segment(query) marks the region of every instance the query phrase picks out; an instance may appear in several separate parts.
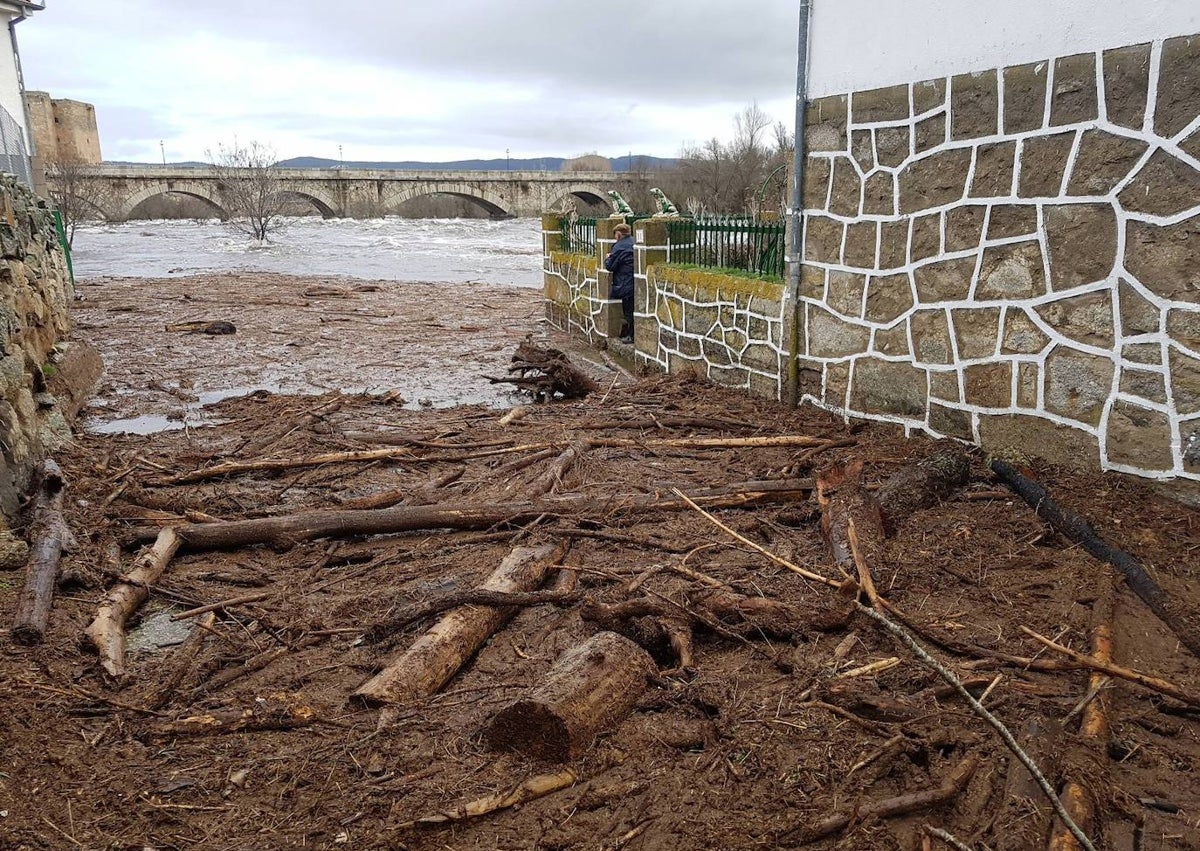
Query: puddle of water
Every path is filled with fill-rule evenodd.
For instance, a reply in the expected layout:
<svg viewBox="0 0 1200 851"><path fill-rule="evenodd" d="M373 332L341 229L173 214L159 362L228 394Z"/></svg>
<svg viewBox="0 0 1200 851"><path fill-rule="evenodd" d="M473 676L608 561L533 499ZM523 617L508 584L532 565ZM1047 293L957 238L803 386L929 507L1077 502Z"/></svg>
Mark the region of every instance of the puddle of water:
<svg viewBox="0 0 1200 851"><path fill-rule="evenodd" d="M192 624L188 621L172 621L171 616L181 610L173 607L161 611L144 619L137 628L130 632L127 643L127 650L135 652L152 652L182 643L191 632Z"/></svg>
<svg viewBox="0 0 1200 851"><path fill-rule="evenodd" d="M150 414L129 418L99 422L89 420L86 425L86 430L92 433L103 434L122 434L147 435L183 429L186 425L184 421L166 416L154 414Z"/></svg>

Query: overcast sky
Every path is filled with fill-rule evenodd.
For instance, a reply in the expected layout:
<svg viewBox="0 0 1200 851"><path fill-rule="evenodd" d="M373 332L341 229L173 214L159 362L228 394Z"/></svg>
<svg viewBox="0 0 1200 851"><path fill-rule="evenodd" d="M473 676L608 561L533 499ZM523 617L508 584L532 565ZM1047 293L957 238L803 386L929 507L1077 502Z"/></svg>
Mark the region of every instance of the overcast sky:
<svg viewBox="0 0 1200 851"><path fill-rule="evenodd" d="M578 0L362 0L345 4L320 0L126 0L47 0L45 9L18 27L26 87L95 104L104 159L158 162L163 140L168 161L199 159L222 143L257 141L270 145L281 159L307 155L358 160L449 160L467 158L573 156L592 151L615 157L630 153L675 157L682 143L731 136L733 115L754 100L775 119L793 124L798 4L793 0L644 0L640 3L585 3Z"/></svg>

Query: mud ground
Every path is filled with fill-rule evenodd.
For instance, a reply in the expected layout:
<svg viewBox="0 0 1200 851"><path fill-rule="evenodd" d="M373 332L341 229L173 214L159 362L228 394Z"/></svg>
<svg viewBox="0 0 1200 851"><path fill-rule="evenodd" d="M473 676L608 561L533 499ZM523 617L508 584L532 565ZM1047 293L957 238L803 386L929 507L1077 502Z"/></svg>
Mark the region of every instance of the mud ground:
<svg viewBox="0 0 1200 851"><path fill-rule="evenodd" d="M920 832L929 824L980 850L1045 848L1051 817L994 733L912 655L837 595L784 570L691 512L621 512L624 499L761 479L804 477L837 462L860 458L873 485L933 448L881 425L848 425L819 411L787 409L686 379L629 380L596 372L602 389L584 401L537 406L507 427L491 405L422 408L410 403L428 377L430 393L496 392L473 376L502 370L511 347L540 324L536 293L470 292L498 309L486 325L454 288L336 297L335 308L304 293L319 281L222 275L216 278L87 284L78 332L111 357L100 419L196 409L213 425L140 435L85 432L60 459L69 480L68 521L80 544L65 560L46 643L28 650L0 637L0 848L741 849L761 848L936 849L951 847ZM1004 493L977 458L967 488L900 524L873 565L880 591L932 639L975 652L934 650L1019 737L1056 785L1077 780L1098 800L1097 848L1200 849L1200 715L1181 704L1115 679L1099 693L1113 729L1106 748L1080 737L1078 716L1062 724L1089 689L1087 671L1038 671L987 655L1051 658L1020 626L1085 650L1093 608L1112 572L1045 526L1024 503ZM478 585L515 545L543 542L568 547L552 584L575 582L588 600L613 603L642 593L682 604L696 586L678 567L816 614L794 638L736 637L698 627L691 671L664 662L630 716L573 762L577 784L518 807L437 828L403 825L559 768L486 749L480 734L491 716L538 681L561 653L596 632L574 605L525 607L437 694L402 707L380 728L381 709L358 706L349 695L434 622L427 618L379 640L370 629L405 606ZM369 495L402 488L409 504L509 502L523 498L555 457L517 469L536 449L596 438L636 438L639 444L590 448L554 488L600 500L584 512L550 512L523 526L270 544L177 556L135 621L127 678L110 682L79 638L105 593L133 563L139 541L166 525L343 507ZM1200 515L1124 478L1081 475L1034 464L1055 497L1090 517L1102 536L1140 556L1169 595L1200 606ZM752 542L821 575L834 577L815 499L718 511L719 518ZM1200 690L1200 665L1134 595L1120 589L1114 619L1116 661ZM408 439L411 450L391 459L252 473L185 484L164 483L172 475L230 460L294 459L386 445L347 434L373 430ZM806 842L806 832L824 817L939 786L966 759L977 765L961 794L898 819L856 818L827 838ZM262 598L218 609L212 633L157 709L148 708L180 661L170 614L253 593ZM304 710L296 729L182 735L174 723L206 712L281 707ZM651 440L801 434L835 441L828 449L662 447ZM235 321L239 335L207 338L157 330L190 319ZM267 384L288 391L229 398L200 409L199 394ZM11 620L23 575L0 572L0 613ZM420 315L443 326L416 340L401 327ZM292 395L323 386L377 392ZM332 309L354 313L349 322L322 322ZM273 661L256 671L243 664L265 652Z"/></svg>

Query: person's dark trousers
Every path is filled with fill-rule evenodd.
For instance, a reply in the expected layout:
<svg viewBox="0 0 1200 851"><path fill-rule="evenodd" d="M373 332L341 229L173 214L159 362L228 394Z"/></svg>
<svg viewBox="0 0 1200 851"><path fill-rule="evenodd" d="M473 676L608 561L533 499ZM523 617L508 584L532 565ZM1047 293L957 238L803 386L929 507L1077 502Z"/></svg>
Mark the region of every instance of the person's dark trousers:
<svg viewBox="0 0 1200 851"><path fill-rule="evenodd" d="M621 299L623 312L623 325L621 333L622 338L633 338L634 316L634 296L631 294Z"/></svg>

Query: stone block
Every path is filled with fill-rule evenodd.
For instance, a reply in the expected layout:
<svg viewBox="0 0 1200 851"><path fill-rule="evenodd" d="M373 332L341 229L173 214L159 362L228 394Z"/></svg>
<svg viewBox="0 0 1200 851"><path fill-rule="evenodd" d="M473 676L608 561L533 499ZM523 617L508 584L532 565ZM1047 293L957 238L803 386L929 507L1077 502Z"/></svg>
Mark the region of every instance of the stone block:
<svg viewBox="0 0 1200 851"><path fill-rule="evenodd" d="M1161 325L1161 311L1138 291L1129 281L1122 279L1119 284L1119 294L1121 334L1126 337L1159 332Z"/></svg>
<svg viewBox="0 0 1200 851"><path fill-rule="evenodd" d="M1107 289L1068 297L1037 306L1036 310L1045 323L1066 337L1077 342L1101 348L1112 348L1115 337L1112 291Z"/></svg>
<svg viewBox="0 0 1200 851"><path fill-rule="evenodd" d="M1200 358L1193 357L1173 347L1169 351L1169 362L1172 393L1176 409L1181 416L1185 416L1200 413Z"/></svg>
<svg viewBox="0 0 1200 851"><path fill-rule="evenodd" d="M750 394L759 397L778 401L781 397L781 383L778 376L766 376L755 373L749 373L747 388Z"/></svg>
<svg viewBox="0 0 1200 851"><path fill-rule="evenodd" d="M901 121L910 117L910 106L909 89L906 84L857 92L852 94L852 120L854 124L894 121Z"/></svg>
<svg viewBox="0 0 1200 851"><path fill-rule="evenodd" d="M1037 354L1044 351L1051 339L1036 324L1024 308L1009 308L1007 312L1001 351L1006 354Z"/></svg>
<svg viewBox="0 0 1200 851"><path fill-rule="evenodd" d="M983 229L987 208L981 205L965 205L949 209L945 215L945 252L957 252L976 249L981 245Z"/></svg>
<svg viewBox="0 0 1200 851"><path fill-rule="evenodd" d="M914 278L918 299L923 304L927 304L946 301L957 301L965 299L969 294L976 264L975 258L962 258L958 259L939 261L919 267L914 271Z"/></svg>
<svg viewBox="0 0 1200 851"><path fill-rule="evenodd" d="M811 152L831 151L847 151L847 141L848 99L844 94L816 99L807 104L805 115L805 147Z"/></svg>
<svg viewBox="0 0 1200 851"><path fill-rule="evenodd" d="M972 139L995 135L998 131L999 102L998 97L998 78L995 70L954 76L951 80L951 139L956 141Z"/></svg>
<svg viewBox="0 0 1200 851"><path fill-rule="evenodd" d="M886 324L893 322L913 307L913 288L908 273L901 274L871 277L866 299L865 317L868 321Z"/></svg>
<svg viewBox="0 0 1200 851"><path fill-rule="evenodd" d="M931 398L952 403L961 404L963 400L963 395L960 380L960 374L956 369L940 371L931 369L929 373L930 383L930 392Z"/></svg>
<svg viewBox="0 0 1200 851"><path fill-rule="evenodd" d="M807 352L809 356L820 358L842 358L867 352L870 340L870 332L868 328L843 319L816 305L807 305Z"/></svg>
<svg viewBox="0 0 1200 851"><path fill-rule="evenodd" d="M979 415L979 432L981 445L990 452L1012 460L1021 461L1043 459L1057 465L1076 470L1095 470L1099 464L1099 446L1094 437L1084 431L1055 423L1035 415L1023 414Z"/></svg>
<svg viewBox="0 0 1200 851"><path fill-rule="evenodd" d="M947 81L944 77L936 79L917 82L913 86L913 100L914 114L919 115L946 105Z"/></svg>
<svg viewBox="0 0 1200 851"><path fill-rule="evenodd" d="M866 215L896 216L896 178L891 172L879 171L866 178L864 187L862 212Z"/></svg>
<svg viewBox="0 0 1200 851"><path fill-rule="evenodd" d="M1121 360L1131 363L1158 366L1163 364L1162 347L1159 343L1138 343L1136 344L1125 344L1121 350Z"/></svg>
<svg viewBox="0 0 1200 851"><path fill-rule="evenodd" d="M1167 315L1166 330L1169 337L1175 342L1196 352L1200 352L1200 310L1187 310L1175 308L1169 311Z"/></svg>
<svg viewBox="0 0 1200 851"><path fill-rule="evenodd" d="M1200 215L1179 223L1160 227L1149 223L1130 221L1127 226L1125 267L1146 289L1159 297L1177 301L1200 302L1200 277L1195 273L1200 267Z"/></svg>
<svg viewBox="0 0 1200 851"><path fill-rule="evenodd" d="M1193 421L1181 424L1181 439L1184 469L1193 475L1200 474L1200 421Z"/></svg>
<svg viewBox="0 0 1200 851"><path fill-rule="evenodd" d="M870 414L889 414L924 419L928 400L927 392L928 380L926 371L902 362L883 361L872 358L862 358L856 361L850 405L852 409Z"/></svg>
<svg viewBox="0 0 1200 851"><path fill-rule="evenodd" d="M907 265L907 257L910 223L908 219L902 219L895 221L882 223L880 229L879 257L877 261L879 269L884 270L899 268Z"/></svg>
<svg viewBox="0 0 1200 851"><path fill-rule="evenodd" d="M845 409L849 390L850 376L850 362L828 364L825 369L825 377L823 402L840 409Z"/></svg>
<svg viewBox="0 0 1200 851"><path fill-rule="evenodd" d="M1107 279L1112 273L1117 260L1118 244L1118 228L1116 212L1111 204L1104 203L1046 206L1043 211L1050 267L1051 287L1056 292Z"/></svg>
<svg viewBox="0 0 1200 851"><path fill-rule="evenodd" d="M912 313L909 319L915 361L924 364L952 364L955 360L949 322L946 311L939 309L919 310Z"/></svg>
<svg viewBox="0 0 1200 851"><path fill-rule="evenodd" d="M1074 131L1052 135L1029 138L1023 144L1018 191L1018 197L1059 197L1067 162L1075 139Z"/></svg>
<svg viewBox="0 0 1200 851"><path fill-rule="evenodd" d="M696 360L685 358L674 352L667 351L667 369L670 374L679 375L689 375L699 378L708 377L708 367L702 360Z"/></svg>
<svg viewBox="0 0 1200 851"><path fill-rule="evenodd" d="M822 400L822 388L824 377L824 366L821 362L802 357L797 357L797 371L798 393L800 397L809 396L818 400Z"/></svg>
<svg viewBox="0 0 1200 851"><path fill-rule="evenodd" d="M1055 63L1050 122L1052 127L1095 120L1098 116L1098 102L1096 82L1096 57L1093 52L1058 58Z"/></svg>
<svg viewBox="0 0 1200 851"><path fill-rule="evenodd" d="M841 264L844 226L840 221L822 216L810 215L805 217L805 247L804 256L805 260L819 263L834 264Z"/></svg>
<svg viewBox="0 0 1200 851"><path fill-rule="evenodd" d="M1112 407L1108 416L1105 445L1107 457L1110 463L1126 465L1149 471L1164 471L1174 469L1171 423L1166 414L1119 400Z"/></svg>
<svg viewBox="0 0 1200 851"><path fill-rule="evenodd" d="M1145 118L1148 92L1151 44L1142 44L1105 51L1103 55L1103 69L1107 117L1112 124L1141 131Z"/></svg>
<svg viewBox="0 0 1200 851"><path fill-rule="evenodd" d="M911 262L919 262L933 257L941 253L942 237L942 216L939 212L927 215L912 218L912 227L910 247Z"/></svg>
<svg viewBox="0 0 1200 851"><path fill-rule="evenodd" d="M1167 399L1164 375L1160 372L1137 369L1126 366L1122 369L1120 383L1120 393L1160 404L1167 404Z"/></svg>
<svg viewBox="0 0 1200 851"><path fill-rule="evenodd" d="M859 216L861 212L863 183L852 159L848 156L835 158L833 162L833 175L829 209L834 214L852 218Z"/></svg>
<svg viewBox="0 0 1200 851"><path fill-rule="evenodd" d="M804 263L801 267L801 297L817 300L823 300L825 296L826 272L824 268Z"/></svg>
<svg viewBox="0 0 1200 851"><path fill-rule="evenodd" d="M967 404L988 408L1009 408L1012 404L1012 364L1004 361L968 366L963 371L964 390Z"/></svg>
<svg viewBox="0 0 1200 851"><path fill-rule="evenodd" d="M1099 426L1105 405L1112 392L1115 368L1113 361L1062 346L1057 346L1046 358L1045 403L1046 411L1093 426Z"/></svg>
<svg viewBox="0 0 1200 851"><path fill-rule="evenodd" d="M875 156L873 135L870 129L852 130L850 146L851 155L858 164L864 174L871 171L875 165Z"/></svg>
<svg viewBox="0 0 1200 851"><path fill-rule="evenodd" d="M778 375L780 368L780 357L777 351L765 343L752 343L743 350L740 357L740 361L743 365Z"/></svg>
<svg viewBox="0 0 1200 851"><path fill-rule="evenodd" d="M957 342L959 359L979 359L992 357L998 349L1001 308L965 308L952 310L951 316Z"/></svg>
<svg viewBox="0 0 1200 851"><path fill-rule="evenodd" d="M705 349L712 341L708 340L704 340L705 346L702 346L702 341L698 337L682 334L677 338L677 349L680 354L691 359L697 359L707 354ZM726 352L724 360L728 363L728 353Z"/></svg>
<svg viewBox="0 0 1200 851"><path fill-rule="evenodd" d="M875 130L875 153L878 163L883 166L893 168L899 167L910 155L910 130L907 125L897 127L883 127Z"/></svg>
<svg viewBox="0 0 1200 851"><path fill-rule="evenodd" d="M938 434L963 440L973 440L973 418L970 412L931 403L929 407L929 427Z"/></svg>
<svg viewBox="0 0 1200 851"><path fill-rule="evenodd" d="M934 114L917 122L915 126L914 137L914 150L917 155L946 144L947 139L948 126L948 113L943 111Z"/></svg>
<svg viewBox="0 0 1200 851"><path fill-rule="evenodd" d="M988 226L987 239L992 240L1005 239L1034 234L1038 229L1038 208L1031 204L999 204L992 207Z"/></svg>
<svg viewBox="0 0 1200 851"><path fill-rule="evenodd" d="M1032 409L1039 407L1038 400L1038 394L1041 383L1041 375L1039 363L1031 362L1020 362L1016 365L1018 370L1017 379L1017 407Z"/></svg>
<svg viewBox="0 0 1200 851"><path fill-rule="evenodd" d="M830 186L831 170L831 160L826 157L809 156L806 160L804 178L804 203L805 209L814 210L823 210L827 209Z"/></svg>
<svg viewBox="0 0 1200 851"><path fill-rule="evenodd" d="M1200 36L1170 38L1163 43L1154 121L1155 133L1166 138L1174 137L1189 125L1200 113Z"/></svg>
<svg viewBox="0 0 1200 851"><path fill-rule="evenodd" d="M985 249L975 296L980 300L1003 299L1023 299L1036 297L1047 293L1041 246L1036 240L993 247Z"/></svg>
<svg viewBox="0 0 1200 851"><path fill-rule="evenodd" d="M872 352L893 357L906 357L911 355L911 348L909 344L907 322L900 322L891 328L876 330L874 336Z"/></svg>
<svg viewBox="0 0 1200 851"><path fill-rule="evenodd" d="M1148 143L1138 140L1125 138L1094 128L1083 132L1068 186L1068 193L1075 196L1106 195L1130 174L1148 148Z"/></svg>
<svg viewBox="0 0 1200 851"><path fill-rule="evenodd" d="M735 362L734 354L728 346L711 338L705 338L700 341L700 347L705 360L709 365L720 367L729 366ZM682 347L684 340L681 337L681 353L688 354Z"/></svg>
<svg viewBox="0 0 1200 851"><path fill-rule="evenodd" d="M878 223L874 221L858 221L850 223L847 227L844 257L844 264L848 266L865 269L876 269L878 234Z"/></svg>
<svg viewBox="0 0 1200 851"><path fill-rule="evenodd" d="M862 317L864 295L866 290L866 276L862 274L850 273L836 270L830 272L826 302L833 311L850 318L858 319Z"/></svg>
<svg viewBox="0 0 1200 851"><path fill-rule="evenodd" d="M1003 72L1004 86L1004 134L1028 132L1042 128L1045 122L1045 110L1048 62L1006 67Z"/></svg>
<svg viewBox="0 0 1200 851"><path fill-rule="evenodd" d="M1191 209L1200 208L1200 172L1187 163L1160 149L1155 152L1130 183L1118 196L1123 207L1128 211L1166 217L1173 216Z"/></svg>
<svg viewBox="0 0 1200 851"><path fill-rule="evenodd" d="M913 161L900 172L900 208L902 213L909 214L961 200L964 196L972 155L970 149L952 149L935 153L919 160Z"/></svg>
<svg viewBox="0 0 1200 851"><path fill-rule="evenodd" d="M975 170L970 195L977 198L990 197L1010 197L1013 193L1013 183L1015 167L1016 142L1002 142L982 144L977 148Z"/></svg>

